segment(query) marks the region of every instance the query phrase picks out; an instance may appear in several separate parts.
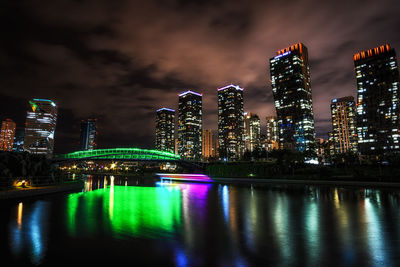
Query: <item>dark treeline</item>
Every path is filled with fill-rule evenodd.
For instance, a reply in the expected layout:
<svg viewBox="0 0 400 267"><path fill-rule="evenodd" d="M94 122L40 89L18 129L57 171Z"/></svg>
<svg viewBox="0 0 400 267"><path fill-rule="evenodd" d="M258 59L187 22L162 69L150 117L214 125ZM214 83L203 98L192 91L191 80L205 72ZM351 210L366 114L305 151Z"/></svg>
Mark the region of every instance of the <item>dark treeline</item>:
<svg viewBox="0 0 400 267"><path fill-rule="evenodd" d="M54 177L58 172L58 168L48 159L44 156L40 155L36 155L25 152L0 152L0 178L15 178L22 177L26 178L42 176L50 177Z"/></svg>
<svg viewBox="0 0 400 267"><path fill-rule="evenodd" d="M212 177L225 178L250 178L291 179L334 180L365 181L375 181L400 182L400 154L389 154L379 157L366 157L360 158L358 155L350 153L332 155L325 158L328 165L318 164L320 165L307 164L306 162L310 155L298 152L294 152L286 150L275 150L268 153L259 154L249 153L244 155L243 161L233 162L214 162L209 164L207 168L207 174Z"/></svg>

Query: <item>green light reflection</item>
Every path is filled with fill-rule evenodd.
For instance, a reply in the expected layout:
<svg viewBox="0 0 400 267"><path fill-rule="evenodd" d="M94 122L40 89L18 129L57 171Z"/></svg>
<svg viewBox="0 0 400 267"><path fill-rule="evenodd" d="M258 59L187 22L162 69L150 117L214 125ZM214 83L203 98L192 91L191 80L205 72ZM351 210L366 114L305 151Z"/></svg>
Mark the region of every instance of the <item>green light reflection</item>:
<svg viewBox="0 0 400 267"><path fill-rule="evenodd" d="M115 237L122 238L127 236L140 237L153 237L162 234L175 232L175 229L181 226L181 191L177 188L149 187L123 186L116 186L112 185L105 189L91 191L84 193L71 194L67 201L67 218L66 222L70 234L73 235L85 233L90 234L109 231Z"/></svg>

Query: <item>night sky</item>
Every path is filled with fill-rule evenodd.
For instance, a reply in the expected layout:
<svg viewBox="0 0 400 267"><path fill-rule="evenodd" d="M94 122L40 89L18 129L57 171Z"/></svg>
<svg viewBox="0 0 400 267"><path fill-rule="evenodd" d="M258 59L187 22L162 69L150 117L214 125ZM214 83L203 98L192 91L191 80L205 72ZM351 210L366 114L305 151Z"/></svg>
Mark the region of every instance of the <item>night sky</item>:
<svg viewBox="0 0 400 267"><path fill-rule="evenodd" d="M276 51L301 41L308 47L311 72L314 111L317 136L325 136L330 127L330 99L350 95L357 96L353 60L354 53L388 43L400 53L400 5L397 0L337 1L310 0L306 1L163 1L159 0L135 1L85 0L77 1L58 0L20 1L14 0L0 4L0 119L11 118L22 128L30 98L45 98L54 100L59 108L58 123L55 138L55 153L74 151L79 145L80 120L89 117L99 118L99 147L136 146L145 148L154 147L155 110L161 107L177 108L178 94L188 89L203 93L203 128L217 129L217 88L232 83L237 84L244 88L245 111L257 113L262 119L262 124L265 129L265 116L275 114L269 75L269 59L275 55Z"/></svg>

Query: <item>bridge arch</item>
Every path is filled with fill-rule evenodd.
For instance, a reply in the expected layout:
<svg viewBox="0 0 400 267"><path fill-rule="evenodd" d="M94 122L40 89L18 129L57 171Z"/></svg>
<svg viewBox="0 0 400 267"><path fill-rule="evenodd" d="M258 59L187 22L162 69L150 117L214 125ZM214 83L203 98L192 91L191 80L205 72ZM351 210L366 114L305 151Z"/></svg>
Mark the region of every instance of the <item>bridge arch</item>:
<svg viewBox="0 0 400 267"><path fill-rule="evenodd" d="M136 160L160 160L177 161L181 160L180 156L172 153L163 151L146 149L134 148L112 148L108 149L100 149L88 150L72 152L72 153L56 155L55 160L82 160L101 159Z"/></svg>

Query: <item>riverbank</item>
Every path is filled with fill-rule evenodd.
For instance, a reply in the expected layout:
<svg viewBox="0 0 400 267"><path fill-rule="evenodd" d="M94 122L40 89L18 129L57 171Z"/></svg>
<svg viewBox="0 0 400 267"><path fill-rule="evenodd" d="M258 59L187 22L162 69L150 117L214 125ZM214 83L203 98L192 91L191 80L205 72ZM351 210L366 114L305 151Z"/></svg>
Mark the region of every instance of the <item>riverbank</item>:
<svg viewBox="0 0 400 267"><path fill-rule="evenodd" d="M73 182L54 185L35 187L19 188L15 188L7 190L0 191L0 200L10 199L14 199L32 197L57 193L64 192L74 191L78 191L83 188L83 184L80 180L76 182Z"/></svg>
<svg viewBox="0 0 400 267"><path fill-rule="evenodd" d="M336 181L328 180L302 180L280 179L272 179L250 178L212 178L213 181L217 183L245 183L249 184L256 183L270 184L279 185L291 185L295 184L300 185L315 185L338 186L361 187L366 188L364 187L373 188L393 188L400 189L400 183L390 182L368 181L369 182L361 181L352 181L334 180Z"/></svg>
<svg viewBox="0 0 400 267"><path fill-rule="evenodd" d="M209 177L247 179L264 179L279 180L283 179L288 180L321 181L334 182L339 181L367 183L400 183L400 169L399 165L374 165L332 166L326 166L302 164L282 165L265 162L243 162L219 163L208 164L206 173Z"/></svg>

